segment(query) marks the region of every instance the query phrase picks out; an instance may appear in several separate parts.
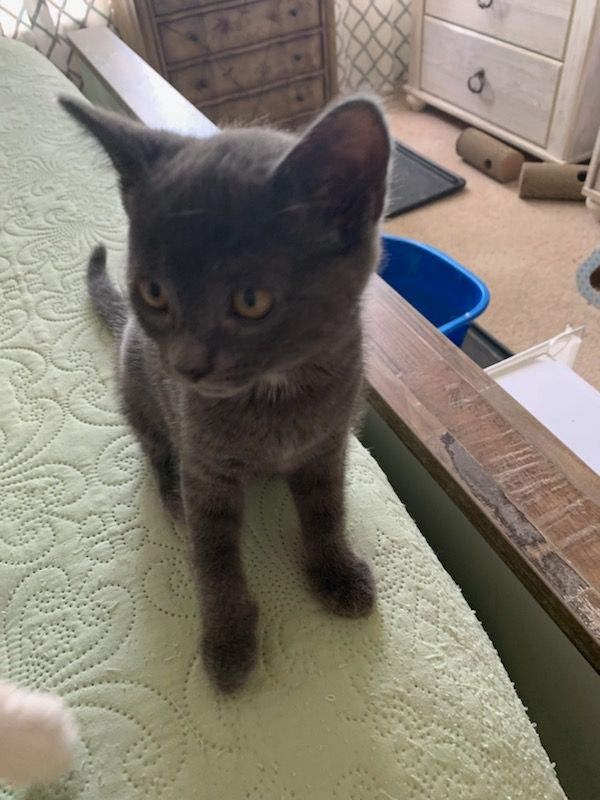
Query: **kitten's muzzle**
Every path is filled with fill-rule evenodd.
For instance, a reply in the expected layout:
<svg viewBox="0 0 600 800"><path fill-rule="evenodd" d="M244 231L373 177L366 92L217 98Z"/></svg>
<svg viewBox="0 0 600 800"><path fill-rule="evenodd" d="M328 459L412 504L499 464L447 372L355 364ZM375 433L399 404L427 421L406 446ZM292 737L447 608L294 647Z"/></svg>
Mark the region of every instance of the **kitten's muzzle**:
<svg viewBox="0 0 600 800"><path fill-rule="evenodd" d="M189 336L183 335L170 344L166 358L175 373L186 380L195 383L207 377L214 369L213 358L206 345Z"/></svg>
<svg viewBox="0 0 600 800"><path fill-rule="evenodd" d="M172 365L173 372L180 379L189 384L192 384L199 394L210 399L223 399L231 397L248 387L248 382L223 378L216 374L213 365L210 364L205 366L198 366Z"/></svg>
<svg viewBox="0 0 600 800"><path fill-rule="evenodd" d="M212 369L210 365L203 367L198 367L192 368L184 366L174 366L177 373L186 379L194 383L196 383L211 373Z"/></svg>

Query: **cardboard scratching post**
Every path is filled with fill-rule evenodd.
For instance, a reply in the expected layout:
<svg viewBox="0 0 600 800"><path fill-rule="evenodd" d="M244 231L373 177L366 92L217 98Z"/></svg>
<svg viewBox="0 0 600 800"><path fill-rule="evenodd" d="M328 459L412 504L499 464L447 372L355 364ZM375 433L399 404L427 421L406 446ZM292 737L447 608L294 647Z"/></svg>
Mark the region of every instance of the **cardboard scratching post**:
<svg viewBox="0 0 600 800"><path fill-rule="evenodd" d="M585 201L582 191L589 167L575 164L527 163L522 167L519 186L519 195L523 198L541 199L572 200Z"/></svg>
<svg viewBox="0 0 600 800"><path fill-rule="evenodd" d="M523 154L505 144L475 128L467 128L459 136L456 143L456 152L468 163L499 181L503 183L516 179L519 175L524 159Z"/></svg>

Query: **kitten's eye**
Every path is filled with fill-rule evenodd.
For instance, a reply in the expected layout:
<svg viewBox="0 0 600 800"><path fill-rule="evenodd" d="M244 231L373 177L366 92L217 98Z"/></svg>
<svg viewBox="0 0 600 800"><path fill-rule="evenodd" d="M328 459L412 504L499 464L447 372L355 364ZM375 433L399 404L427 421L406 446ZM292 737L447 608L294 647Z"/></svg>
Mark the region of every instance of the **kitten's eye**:
<svg viewBox="0 0 600 800"><path fill-rule="evenodd" d="M156 310L165 311L168 306L168 300L164 291L158 282L145 280L139 283L139 288L142 298L147 305Z"/></svg>
<svg viewBox="0 0 600 800"><path fill-rule="evenodd" d="M232 307L236 315L246 319L257 320L261 319L267 316L273 306L274 300L273 296L269 291L249 288L235 292L232 298Z"/></svg>

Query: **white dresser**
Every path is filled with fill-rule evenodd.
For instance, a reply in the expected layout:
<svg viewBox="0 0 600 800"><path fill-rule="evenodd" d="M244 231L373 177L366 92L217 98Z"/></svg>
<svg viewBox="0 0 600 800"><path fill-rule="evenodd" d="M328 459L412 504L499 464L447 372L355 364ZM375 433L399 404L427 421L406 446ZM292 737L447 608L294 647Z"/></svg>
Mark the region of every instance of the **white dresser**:
<svg viewBox="0 0 600 800"><path fill-rule="evenodd" d="M600 0L412 0L412 45L409 80L406 88L408 103L417 110L429 103L541 158L561 162L578 162L590 156L600 124Z"/></svg>

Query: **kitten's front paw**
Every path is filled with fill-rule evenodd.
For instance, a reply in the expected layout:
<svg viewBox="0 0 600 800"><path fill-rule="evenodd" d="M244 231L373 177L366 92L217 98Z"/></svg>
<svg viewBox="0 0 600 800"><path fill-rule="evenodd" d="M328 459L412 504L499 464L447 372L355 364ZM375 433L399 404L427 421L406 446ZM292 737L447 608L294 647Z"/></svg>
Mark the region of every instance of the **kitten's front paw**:
<svg viewBox="0 0 600 800"><path fill-rule="evenodd" d="M313 564L308 566L307 571L309 579L315 591L327 608L339 615L349 617L360 617L368 615L373 609L375 604L376 592L374 579L369 565L358 557L348 561L339 561L328 563Z"/></svg>
<svg viewBox="0 0 600 800"><path fill-rule="evenodd" d="M202 655L205 668L210 678L219 690L226 693L231 693L241 688L253 670L257 659L257 647L256 628L258 616L258 608L253 602L241 611L214 621L202 639Z"/></svg>

